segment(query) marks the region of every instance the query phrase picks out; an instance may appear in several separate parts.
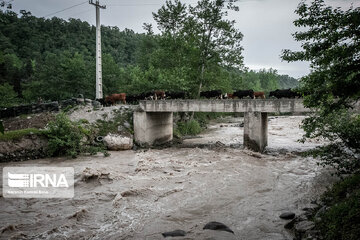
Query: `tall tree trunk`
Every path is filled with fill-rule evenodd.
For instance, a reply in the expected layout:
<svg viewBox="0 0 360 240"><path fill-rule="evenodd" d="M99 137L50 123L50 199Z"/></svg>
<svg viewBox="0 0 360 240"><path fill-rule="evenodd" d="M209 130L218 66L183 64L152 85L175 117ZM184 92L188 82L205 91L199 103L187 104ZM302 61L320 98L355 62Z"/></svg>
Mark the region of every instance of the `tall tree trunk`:
<svg viewBox="0 0 360 240"><path fill-rule="evenodd" d="M201 68L200 79L199 87L198 91L197 98L200 98L200 95L202 87L204 76L205 65L203 61Z"/></svg>
<svg viewBox="0 0 360 240"><path fill-rule="evenodd" d="M200 80L197 96L197 98L200 98L200 95L203 83L204 75L205 68L205 64L203 61L201 68L200 76ZM193 120L194 114L194 112L192 112L191 115L190 120Z"/></svg>

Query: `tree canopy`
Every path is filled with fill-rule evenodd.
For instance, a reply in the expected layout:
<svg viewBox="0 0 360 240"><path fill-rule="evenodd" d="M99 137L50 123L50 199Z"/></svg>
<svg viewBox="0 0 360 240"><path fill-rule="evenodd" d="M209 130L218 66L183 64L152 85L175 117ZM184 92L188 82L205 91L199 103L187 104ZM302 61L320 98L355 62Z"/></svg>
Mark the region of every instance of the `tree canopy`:
<svg viewBox="0 0 360 240"><path fill-rule="evenodd" d="M315 0L309 4L304 1L300 3L296 11L300 18L294 21L294 25L305 30L294 33L295 40L301 42L303 50L299 51L283 50L283 59L289 61L311 61L311 74L301 79L301 90L305 96L304 105L316 109L316 113L311 117L305 120L303 126L306 132L305 138L324 137L331 141L331 145L319 149L315 154L321 156L325 163L337 166L340 171L353 171L360 168L359 152L360 148L360 117L358 113L351 112L352 107L360 98L360 8L352 8L345 10L330 7L326 5L323 0Z"/></svg>

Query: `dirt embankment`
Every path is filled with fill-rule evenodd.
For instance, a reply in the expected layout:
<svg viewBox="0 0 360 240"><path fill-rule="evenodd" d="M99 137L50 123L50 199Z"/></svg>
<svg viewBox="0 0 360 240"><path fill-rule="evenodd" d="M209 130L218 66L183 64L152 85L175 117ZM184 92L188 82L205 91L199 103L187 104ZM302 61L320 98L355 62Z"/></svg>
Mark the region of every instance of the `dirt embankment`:
<svg viewBox="0 0 360 240"><path fill-rule="evenodd" d="M0 141L0 162L19 161L42 158L46 156L45 150L47 146L47 141L45 137L30 133L22 137L6 141ZM4 119L3 121L5 132L32 128L37 129L41 129L45 128L48 123L56 118L54 113L40 113L38 114L33 114L25 116L21 116L10 118Z"/></svg>
<svg viewBox="0 0 360 240"><path fill-rule="evenodd" d="M4 125L5 131L11 131L29 128L44 129L48 122L49 122L55 119L55 114L53 113L41 113L39 114L34 114L26 116L20 116L11 118L3 119L3 123Z"/></svg>
<svg viewBox="0 0 360 240"><path fill-rule="evenodd" d="M41 158L47 156L45 151L47 146L47 142L46 138L36 135L28 135L19 139L7 141L0 141L0 162L19 161Z"/></svg>

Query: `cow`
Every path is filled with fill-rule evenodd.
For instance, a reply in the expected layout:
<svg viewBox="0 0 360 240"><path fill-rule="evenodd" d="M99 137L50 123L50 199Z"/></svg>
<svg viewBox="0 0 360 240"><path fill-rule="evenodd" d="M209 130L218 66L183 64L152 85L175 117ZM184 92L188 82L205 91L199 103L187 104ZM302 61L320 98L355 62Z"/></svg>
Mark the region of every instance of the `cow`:
<svg viewBox="0 0 360 240"><path fill-rule="evenodd" d="M164 100L166 96L165 91L158 90L154 90L156 91L153 91L154 100L158 100L159 99Z"/></svg>
<svg viewBox="0 0 360 240"><path fill-rule="evenodd" d="M138 99L141 100L153 100L154 98L153 92L145 92L141 93L139 96L138 94Z"/></svg>
<svg viewBox="0 0 360 240"><path fill-rule="evenodd" d="M139 99L139 95L127 95L126 97L126 101L129 103L134 103L138 102L140 98Z"/></svg>
<svg viewBox="0 0 360 240"><path fill-rule="evenodd" d="M227 93L226 96L227 94L227 99L234 99L234 94L232 93Z"/></svg>
<svg viewBox="0 0 360 240"><path fill-rule="evenodd" d="M110 96L106 96L105 99L105 104L110 105L114 105L118 102L120 101L125 104L126 104L126 95L125 93L122 93L118 94L111 94Z"/></svg>
<svg viewBox="0 0 360 240"><path fill-rule="evenodd" d="M258 98L265 99L265 93L263 92L254 92L254 99Z"/></svg>
<svg viewBox="0 0 360 240"><path fill-rule="evenodd" d="M280 89L282 90L276 89L278 90L272 91L270 92L269 97L274 97L279 99L280 98L293 98L300 97L302 96L298 93L291 90L291 88L287 89Z"/></svg>
<svg viewBox="0 0 360 240"><path fill-rule="evenodd" d="M186 93L181 91L179 92L175 92L169 91L171 92L166 92L166 94L167 98L172 99L184 99L186 94L184 94Z"/></svg>
<svg viewBox="0 0 360 240"><path fill-rule="evenodd" d="M233 94L233 98L238 97L240 99L245 98L243 97L247 97L254 98L254 91L250 89L251 90L239 90L234 92Z"/></svg>
<svg viewBox="0 0 360 240"><path fill-rule="evenodd" d="M222 98L222 91L220 90L212 90L210 91L205 91L200 93L200 97L211 98L223 99Z"/></svg>

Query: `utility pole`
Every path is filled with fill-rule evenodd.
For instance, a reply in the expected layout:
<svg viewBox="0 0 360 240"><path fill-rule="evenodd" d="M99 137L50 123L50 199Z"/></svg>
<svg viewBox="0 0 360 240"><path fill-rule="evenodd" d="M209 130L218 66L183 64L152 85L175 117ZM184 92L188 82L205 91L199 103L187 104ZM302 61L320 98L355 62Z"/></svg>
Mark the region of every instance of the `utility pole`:
<svg viewBox="0 0 360 240"><path fill-rule="evenodd" d="M96 99L102 99L103 97L102 75L102 61L101 56L102 58L101 47L101 35L100 14L100 8L105 9L106 9L106 5L100 5L98 0L94 3L93 0L89 0L89 4L91 4L95 6L96 10Z"/></svg>

